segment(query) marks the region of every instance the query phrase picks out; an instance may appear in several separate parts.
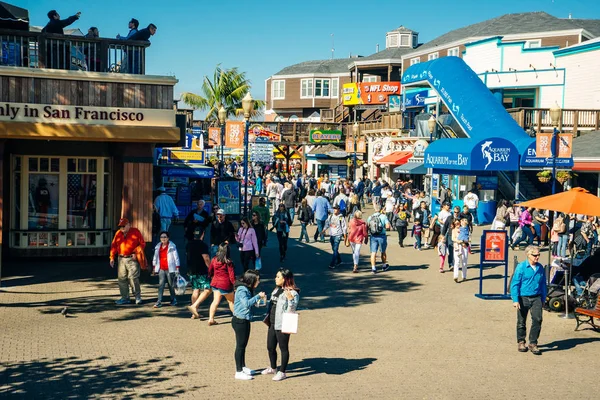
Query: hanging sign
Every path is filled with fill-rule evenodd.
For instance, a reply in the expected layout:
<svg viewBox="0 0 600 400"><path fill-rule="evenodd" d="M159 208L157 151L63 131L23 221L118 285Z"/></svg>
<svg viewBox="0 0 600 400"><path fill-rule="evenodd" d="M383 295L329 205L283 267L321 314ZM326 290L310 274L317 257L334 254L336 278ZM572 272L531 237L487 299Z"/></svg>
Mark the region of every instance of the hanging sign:
<svg viewBox="0 0 600 400"><path fill-rule="evenodd" d="M225 147L232 148L243 148L243 143L245 122L235 121L226 121L225 143Z"/></svg>
<svg viewBox="0 0 600 400"><path fill-rule="evenodd" d="M312 143L337 143L341 142L342 136L342 130L311 130L309 134L309 141Z"/></svg>
<svg viewBox="0 0 600 400"><path fill-rule="evenodd" d="M217 127L210 127L208 130L208 145L211 146L220 146L220 144L221 128Z"/></svg>

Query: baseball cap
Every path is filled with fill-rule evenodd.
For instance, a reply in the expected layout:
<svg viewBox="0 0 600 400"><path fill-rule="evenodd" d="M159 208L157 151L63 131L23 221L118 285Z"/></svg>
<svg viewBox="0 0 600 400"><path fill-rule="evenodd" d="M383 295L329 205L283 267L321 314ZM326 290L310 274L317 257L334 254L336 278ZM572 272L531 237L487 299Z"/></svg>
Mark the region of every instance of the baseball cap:
<svg viewBox="0 0 600 400"><path fill-rule="evenodd" d="M333 209L340 209L339 205L335 205L334 204Z"/></svg>
<svg viewBox="0 0 600 400"><path fill-rule="evenodd" d="M161 192L165 192L166 190L164 186L162 186L157 189L157 190Z"/></svg>
<svg viewBox="0 0 600 400"><path fill-rule="evenodd" d="M130 223L130 221L126 218L122 218L119 220L118 227L121 227L126 225Z"/></svg>
<svg viewBox="0 0 600 400"><path fill-rule="evenodd" d="M226 215L225 211L223 209L219 209L216 213L218 215Z"/></svg>

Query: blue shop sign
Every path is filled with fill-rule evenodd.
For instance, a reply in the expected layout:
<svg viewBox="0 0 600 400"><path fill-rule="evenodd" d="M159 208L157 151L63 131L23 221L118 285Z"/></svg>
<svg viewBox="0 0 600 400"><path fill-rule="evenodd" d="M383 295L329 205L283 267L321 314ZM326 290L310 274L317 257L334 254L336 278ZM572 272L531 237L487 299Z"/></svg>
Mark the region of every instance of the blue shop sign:
<svg viewBox="0 0 600 400"><path fill-rule="evenodd" d="M498 189L498 177L496 176L477 176L476 179L476 183L480 190L494 190Z"/></svg>
<svg viewBox="0 0 600 400"><path fill-rule="evenodd" d="M538 168L551 168L553 165L553 161L552 157L544 158L540 158L536 157L536 142L532 140L532 143L528 146L521 159L520 165L523 167ZM574 164L573 161L573 157L569 158L556 158L556 166L559 168L572 168Z"/></svg>
<svg viewBox="0 0 600 400"><path fill-rule="evenodd" d="M520 157L515 146L508 140L501 138L490 138L478 142L472 139L441 139L433 142L425 151L425 168L444 169L467 171L514 171L519 169L518 161Z"/></svg>
<svg viewBox="0 0 600 400"><path fill-rule="evenodd" d="M408 93L405 96L404 104L405 108L412 107L422 107L425 105L425 101L428 97L429 90L423 90L418 92Z"/></svg>

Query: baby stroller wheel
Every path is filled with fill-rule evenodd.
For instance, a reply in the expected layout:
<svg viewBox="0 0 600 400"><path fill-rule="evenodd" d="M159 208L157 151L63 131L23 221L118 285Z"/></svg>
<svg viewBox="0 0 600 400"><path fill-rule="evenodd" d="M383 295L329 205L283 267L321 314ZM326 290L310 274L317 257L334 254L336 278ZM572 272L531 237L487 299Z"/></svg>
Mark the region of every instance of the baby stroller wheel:
<svg viewBox="0 0 600 400"><path fill-rule="evenodd" d="M548 305L551 311L559 312L563 310L564 308L564 299L559 297L554 297L556 298L551 298L548 303Z"/></svg>

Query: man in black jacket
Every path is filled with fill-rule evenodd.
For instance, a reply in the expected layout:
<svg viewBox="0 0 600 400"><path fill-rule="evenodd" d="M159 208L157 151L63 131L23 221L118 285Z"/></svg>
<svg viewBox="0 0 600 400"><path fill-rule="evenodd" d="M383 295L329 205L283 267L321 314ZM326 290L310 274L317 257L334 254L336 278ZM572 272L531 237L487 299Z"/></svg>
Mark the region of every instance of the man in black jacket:
<svg viewBox="0 0 600 400"><path fill-rule="evenodd" d="M128 39L131 40L148 41L152 35L153 36L156 32L157 28L152 22L151 24L149 24L147 28L144 28L139 30Z"/></svg>
<svg viewBox="0 0 600 400"><path fill-rule="evenodd" d="M212 222L210 232L211 253L211 257L215 256L217 251L220 244L226 242L230 245L235 243L235 231L232 223L225 218L225 212L223 209L219 209L216 213L216 220Z"/></svg>
<svg viewBox="0 0 600 400"><path fill-rule="evenodd" d="M198 200L197 205L197 209L192 210L187 216L184 221L185 237L187 239L190 241L194 239L194 231L199 228L201 232L204 232L208 226L210 222L210 217L208 213L204 208L205 202L204 200Z"/></svg>
<svg viewBox="0 0 600 400"><path fill-rule="evenodd" d="M136 74L141 74L142 57L139 48L134 48L126 52L127 58L127 67L125 68L129 73ZM156 25L151 23L147 28L141 29L134 33L126 40L145 41L149 41L150 37L155 34L157 29Z"/></svg>
<svg viewBox="0 0 600 400"><path fill-rule="evenodd" d="M68 69L67 66L70 65L70 49L62 43L50 43L53 41L48 41L46 45L46 52L45 67L55 69ZM46 26L42 29L42 33L57 34L64 35L64 28L79 19L81 12L78 13L64 20L60 20L60 16L56 10L52 10L47 13L49 20ZM66 60L68 60L68 64L64 64Z"/></svg>

